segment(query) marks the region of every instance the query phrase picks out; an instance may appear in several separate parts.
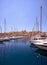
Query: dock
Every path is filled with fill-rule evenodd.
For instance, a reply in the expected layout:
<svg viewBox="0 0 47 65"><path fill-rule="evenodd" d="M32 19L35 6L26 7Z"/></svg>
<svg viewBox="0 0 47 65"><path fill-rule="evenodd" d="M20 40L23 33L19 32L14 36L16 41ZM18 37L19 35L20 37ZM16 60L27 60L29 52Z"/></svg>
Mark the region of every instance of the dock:
<svg viewBox="0 0 47 65"><path fill-rule="evenodd" d="M0 38L0 42L2 42L11 40L20 39L21 39L25 36L18 36L14 37L15 36L11 37Z"/></svg>

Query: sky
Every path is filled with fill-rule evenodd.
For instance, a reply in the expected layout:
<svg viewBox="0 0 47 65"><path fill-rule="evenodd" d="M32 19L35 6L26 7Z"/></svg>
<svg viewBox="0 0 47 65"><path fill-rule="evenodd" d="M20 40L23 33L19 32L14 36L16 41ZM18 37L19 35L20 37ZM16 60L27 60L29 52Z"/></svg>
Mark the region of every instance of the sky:
<svg viewBox="0 0 47 65"><path fill-rule="evenodd" d="M32 31L32 30L34 26L35 21L36 23L36 17L37 17L39 24L40 22L40 8L42 5L42 31L46 31L47 33L47 0L0 0L0 31L1 33L1 29L2 27L2 32L4 32L4 19L6 19L6 32L15 31L22 31L23 30Z"/></svg>

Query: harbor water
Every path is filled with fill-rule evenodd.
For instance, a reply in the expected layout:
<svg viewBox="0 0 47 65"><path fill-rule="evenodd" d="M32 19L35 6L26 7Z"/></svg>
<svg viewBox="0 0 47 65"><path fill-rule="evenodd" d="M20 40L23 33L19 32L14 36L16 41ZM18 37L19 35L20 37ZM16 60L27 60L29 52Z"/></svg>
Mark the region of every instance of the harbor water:
<svg viewBox="0 0 47 65"><path fill-rule="evenodd" d="M47 51L46 51L39 49L33 45L32 44L32 43L26 40L20 39L16 39L18 40L13 40L4 42L0 42L0 65L47 65Z"/></svg>

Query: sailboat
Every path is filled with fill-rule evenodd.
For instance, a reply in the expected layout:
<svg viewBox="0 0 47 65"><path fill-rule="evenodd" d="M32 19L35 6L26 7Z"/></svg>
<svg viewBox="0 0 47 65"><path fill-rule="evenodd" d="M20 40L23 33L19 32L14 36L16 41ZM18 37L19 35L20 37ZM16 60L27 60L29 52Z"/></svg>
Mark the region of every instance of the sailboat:
<svg viewBox="0 0 47 65"><path fill-rule="evenodd" d="M42 5L41 8L41 15L40 19L41 17L40 22L40 30L39 35L33 36L32 36L31 40L30 40L32 44L33 44L37 47L44 50L47 50L47 36L43 35L41 35L42 31Z"/></svg>

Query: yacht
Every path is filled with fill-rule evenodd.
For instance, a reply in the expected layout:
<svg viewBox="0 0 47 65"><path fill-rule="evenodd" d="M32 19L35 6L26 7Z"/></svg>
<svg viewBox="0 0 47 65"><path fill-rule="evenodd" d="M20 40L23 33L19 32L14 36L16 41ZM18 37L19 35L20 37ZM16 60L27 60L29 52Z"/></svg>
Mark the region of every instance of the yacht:
<svg viewBox="0 0 47 65"><path fill-rule="evenodd" d="M35 45L37 47L44 50L47 50L47 37L35 37L31 38L31 43Z"/></svg>
<svg viewBox="0 0 47 65"><path fill-rule="evenodd" d="M47 36L43 35L41 35L42 31L42 6L41 8L41 15L40 26L40 30L39 34L34 36L34 34L31 39L32 40L30 40L32 44L33 44L39 48L45 50L47 50Z"/></svg>

